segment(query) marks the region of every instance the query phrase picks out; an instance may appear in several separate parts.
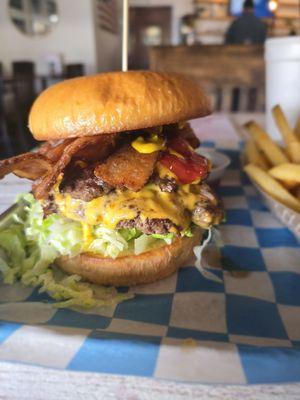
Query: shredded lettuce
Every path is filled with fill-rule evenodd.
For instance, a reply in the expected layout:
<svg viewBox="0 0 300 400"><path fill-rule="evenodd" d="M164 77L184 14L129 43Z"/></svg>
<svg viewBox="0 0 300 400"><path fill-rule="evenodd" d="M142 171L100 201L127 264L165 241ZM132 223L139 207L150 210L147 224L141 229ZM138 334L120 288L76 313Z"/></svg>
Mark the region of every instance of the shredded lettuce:
<svg viewBox="0 0 300 400"><path fill-rule="evenodd" d="M182 236L191 237L193 237L193 230L192 226L190 227L183 232Z"/></svg>
<svg viewBox="0 0 300 400"><path fill-rule="evenodd" d="M173 233L169 233L167 234L152 234L151 236L158 239L165 239L163 240L169 239L173 240L175 236L175 234ZM186 230L181 233L181 236L192 237L193 237L193 226L188 227Z"/></svg>
<svg viewBox="0 0 300 400"><path fill-rule="evenodd" d="M157 239L150 235L142 234L140 237L134 240L134 251L135 255L138 255L150 249L157 243L158 239Z"/></svg>
<svg viewBox="0 0 300 400"><path fill-rule="evenodd" d="M4 282L12 284L18 278L20 274L20 270L19 266L26 257L25 248L25 239L23 230L21 226L13 225L8 229L0 231L0 240L1 246L0 251L0 270L4 277Z"/></svg>
<svg viewBox="0 0 300 400"><path fill-rule="evenodd" d="M133 239L135 239L142 235L142 232L141 232L135 228L127 229L123 228L118 230L118 233L128 242Z"/></svg>
<svg viewBox="0 0 300 400"><path fill-rule="evenodd" d="M118 231L114 230L102 226L98 226L94 229L94 233L96 238L90 245L88 250L93 252L102 254L106 257L116 258L120 253L128 249L128 242L124 238Z"/></svg>
<svg viewBox="0 0 300 400"><path fill-rule="evenodd" d="M150 235L154 238L161 239L172 239L174 238L174 234L173 233L169 233L167 234L154 234Z"/></svg>
<svg viewBox="0 0 300 400"><path fill-rule="evenodd" d="M19 200L25 207L26 213L24 217L17 214L13 215L11 224L0 230L0 271L3 276L4 282L12 284L18 280L26 286L40 287L39 292L46 292L57 301L56 306L61 307L81 306L89 307L108 305L133 297L127 293L118 293L115 288L105 288L100 292L95 290L91 284L81 282L81 277L74 275L69 276L59 271L52 264L57 257L64 255L74 256L80 253L82 249L82 229L80 223L55 215L51 215L44 219L41 205L29 194ZM102 236L106 237L104 231ZM101 236L100 232L96 233Z"/></svg>

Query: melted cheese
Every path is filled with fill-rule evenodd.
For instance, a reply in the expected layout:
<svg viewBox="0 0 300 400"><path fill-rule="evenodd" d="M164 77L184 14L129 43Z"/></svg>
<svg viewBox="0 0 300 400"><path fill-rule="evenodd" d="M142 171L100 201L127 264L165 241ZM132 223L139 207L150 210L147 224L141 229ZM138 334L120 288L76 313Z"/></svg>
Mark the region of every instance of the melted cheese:
<svg viewBox="0 0 300 400"><path fill-rule="evenodd" d="M177 179L177 178L175 174L162 164L159 162L157 162L155 169L158 175L162 178L166 177L175 179L176 181Z"/></svg>
<svg viewBox="0 0 300 400"><path fill-rule="evenodd" d="M161 192L157 185L152 184L148 184L138 192L134 192L127 190L117 190L106 195L87 202L77 199L72 199L70 195L59 193L57 184L54 194L55 200L62 214L69 218L82 222L85 241L90 241L92 234L89 225L93 225L100 224L111 229L115 229L118 223L123 220L133 219L139 214L142 219L151 218L168 219L183 229L187 229L191 221L190 213L186 210L192 211L198 199L197 190L195 185L181 185L176 193Z"/></svg>
<svg viewBox="0 0 300 400"><path fill-rule="evenodd" d="M93 229L92 225L82 222L83 241L83 249L84 251L88 251L91 243L95 238L93 233Z"/></svg>

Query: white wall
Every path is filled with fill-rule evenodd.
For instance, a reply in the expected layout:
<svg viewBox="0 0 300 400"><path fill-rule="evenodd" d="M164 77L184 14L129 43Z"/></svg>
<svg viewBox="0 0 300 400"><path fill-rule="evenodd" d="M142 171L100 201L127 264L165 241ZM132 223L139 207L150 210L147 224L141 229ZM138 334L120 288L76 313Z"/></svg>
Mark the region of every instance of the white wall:
<svg viewBox="0 0 300 400"><path fill-rule="evenodd" d="M35 62L37 73L42 74L48 74L47 55L54 53L59 53L63 55L65 63L73 63L80 62L85 64L87 74L102 71L120 69L121 41L120 36L98 29L94 19L94 0L56 0L58 5L59 21L51 33L44 36L30 37L23 34L13 25L9 18L7 6L9 0L0 0L0 60L3 64L5 72L9 75L11 61L26 60ZM179 20L184 15L193 11L192 0L130 0L130 6L172 6L172 44L179 44Z"/></svg>
<svg viewBox="0 0 300 400"><path fill-rule="evenodd" d="M119 70L121 69L121 36L120 32L116 33L112 33L108 31L101 29L99 25L99 21L97 11L97 0L93 0L94 27L96 42L96 52L97 70L100 72ZM118 8L120 19L122 16L122 1L118 0Z"/></svg>
<svg viewBox="0 0 300 400"><path fill-rule="evenodd" d="M13 61L23 60L34 61L36 64L37 72L41 74L48 73L48 69L46 59L48 53L62 53L65 63L73 63L80 62L85 64L87 74L96 72L96 65L95 36L93 24L93 13L92 0L57 0L59 20L52 32L44 36L30 37L23 34L17 29L9 19L7 6L8 0L0 0L0 60L4 65L5 70L9 75L10 69L10 63Z"/></svg>
<svg viewBox="0 0 300 400"><path fill-rule="evenodd" d="M188 14L193 12L193 0L130 0L130 6L142 6L146 7L157 6L172 6L172 44L175 45L180 42L180 34L179 30L180 26L180 19L183 15Z"/></svg>
<svg viewBox="0 0 300 400"><path fill-rule="evenodd" d="M119 70L121 69L121 35L115 35L109 32L102 30L98 29L96 32L96 50L97 66L97 70L100 72Z"/></svg>

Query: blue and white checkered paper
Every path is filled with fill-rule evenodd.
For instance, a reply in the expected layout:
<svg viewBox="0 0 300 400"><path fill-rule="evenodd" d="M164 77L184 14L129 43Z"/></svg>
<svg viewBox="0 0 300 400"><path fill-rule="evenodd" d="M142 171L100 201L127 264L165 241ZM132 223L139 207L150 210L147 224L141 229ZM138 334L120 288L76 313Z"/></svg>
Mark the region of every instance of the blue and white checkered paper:
<svg viewBox="0 0 300 400"><path fill-rule="evenodd" d="M239 167L239 154L237 150L220 149L231 157L232 162L219 189L227 211L227 221L220 228L224 243L221 262L230 267L230 272L220 268L220 261L211 245L205 253L205 262L213 267L212 271L221 278L222 284L205 279L192 264L187 264L176 274L160 282L128 289L135 293L135 297L116 306L94 310L83 313L74 310L53 308L47 296L29 288L2 285L0 289L0 360L25 363L61 369L153 377L192 382L215 383L263 383L300 381L300 251L299 244L293 234L270 214Z"/></svg>

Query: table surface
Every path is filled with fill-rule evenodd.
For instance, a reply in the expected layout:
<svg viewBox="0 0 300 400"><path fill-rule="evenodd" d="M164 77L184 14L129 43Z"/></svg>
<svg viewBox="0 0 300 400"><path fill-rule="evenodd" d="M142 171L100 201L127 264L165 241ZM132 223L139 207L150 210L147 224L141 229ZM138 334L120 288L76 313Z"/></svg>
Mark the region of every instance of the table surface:
<svg viewBox="0 0 300 400"><path fill-rule="evenodd" d="M239 399L243 397L247 399L298 399L300 395L300 384L270 385L211 385L180 383L171 381L137 377L64 371L6 362L0 362L0 399L81 399L97 398L138 400L149 399L193 399L197 398L206 399ZM229 147L231 142L236 142L244 133L237 127L251 118L263 124L264 116L261 114L236 114L234 115L218 115L206 118L200 137L204 140L217 141ZM17 194L28 191L30 187L29 183L19 179L12 174L0 182L0 213L8 208L13 202Z"/></svg>

